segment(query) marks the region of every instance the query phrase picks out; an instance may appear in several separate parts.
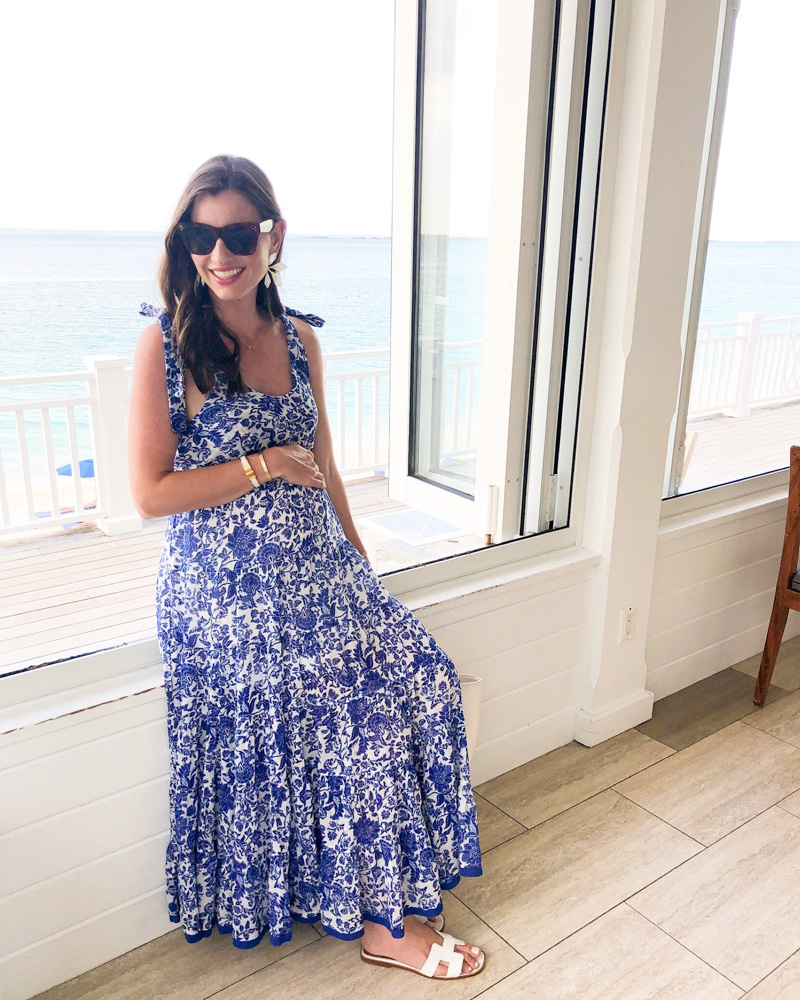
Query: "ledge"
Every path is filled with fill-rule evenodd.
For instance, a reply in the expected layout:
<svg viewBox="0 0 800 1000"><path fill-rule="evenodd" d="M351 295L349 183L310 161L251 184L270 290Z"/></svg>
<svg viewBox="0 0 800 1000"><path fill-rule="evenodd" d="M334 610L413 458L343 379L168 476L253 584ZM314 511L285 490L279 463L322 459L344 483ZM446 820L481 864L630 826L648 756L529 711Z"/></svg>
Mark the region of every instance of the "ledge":
<svg viewBox="0 0 800 1000"><path fill-rule="evenodd" d="M97 652L78 654L57 661L0 677L0 736L21 735L19 731L163 687L163 667L155 637L125 643ZM540 554L468 574L461 578L410 591L398 599L415 613L476 603L492 591L508 591L532 585L542 589L560 577L589 570L600 563L600 554L575 546L553 552Z"/></svg>
<svg viewBox="0 0 800 1000"><path fill-rule="evenodd" d="M541 585L568 574L593 568L600 563L600 554L591 550L576 546L565 550L533 556L486 570L475 572L461 579L444 582L428 587L423 587L404 595L401 600L414 612L451 607L459 603L471 603L482 598L487 591L499 589L511 590L534 583Z"/></svg>
<svg viewBox="0 0 800 1000"><path fill-rule="evenodd" d="M163 686L163 667L155 640L151 639L121 645L98 652L80 655L0 678L0 736L94 708Z"/></svg>
<svg viewBox="0 0 800 1000"><path fill-rule="evenodd" d="M662 516L659 528L659 538L676 537L701 531L713 525L726 523L744 517L773 510L781 512L781 517L785 516L788 486L777 486L770 489L725 500L689 511Z"/></svg>

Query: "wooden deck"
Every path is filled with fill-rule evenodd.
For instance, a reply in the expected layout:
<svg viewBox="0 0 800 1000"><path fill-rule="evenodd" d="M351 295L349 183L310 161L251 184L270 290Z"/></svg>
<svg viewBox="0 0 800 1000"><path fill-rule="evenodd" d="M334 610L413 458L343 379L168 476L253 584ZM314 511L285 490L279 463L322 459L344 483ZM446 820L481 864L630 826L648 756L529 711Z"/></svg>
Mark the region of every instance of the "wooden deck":
<svg viewBox="0 0 800 1000"><path fill-rule="evenodd" d="M684 474L681 494L779 469L788 465L790 446L800 442L800 404L755 410L747 417L721 417L689 422L686 430L697 434L693 453Z"/></svg>
<svg viewBox="0 0 800 1000"><path fill-rule="evenodd" d="M154 634L154 588L165 520L149 521L139 533L108 537L91 525L36 536L17 543L7 542L0 546L0 674L22 669ZM697 434L682 493L786 466L790 444L800 442L800 405L758 411L748 417L695 421L688 428ZM369 522L370 517L411 509L388 498L387 479L379 477L347 485L352 512L378 574L483 545L483 539L475 536L441 537L425 544L378 532Z"/></svg>

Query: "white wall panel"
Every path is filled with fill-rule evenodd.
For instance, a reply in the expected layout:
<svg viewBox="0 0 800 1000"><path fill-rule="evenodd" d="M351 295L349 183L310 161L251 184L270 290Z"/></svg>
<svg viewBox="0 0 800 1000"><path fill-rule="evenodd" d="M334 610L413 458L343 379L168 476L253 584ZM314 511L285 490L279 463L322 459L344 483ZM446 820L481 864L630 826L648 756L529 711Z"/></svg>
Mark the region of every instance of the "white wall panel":
<svg viewBox="0 0 800 1000"><path fill-rule="evenodd" d="M754 655L763 649L774 592L785 523L785 502L739 512L735 517L721 511L718 518L699 511L695 523L686 517L683 524L664 520L659 538L653 589L654 596L646 650L648 687L659 699ZM791 612L785 638L800 633L800 616Z"/></svg>
<svg viewBox="0 0 800 1000"><path fill-rule="evenodd" d="M746 599L756 593L773 592L776 572L774 555L766 559L746 565L738 569L696 582L655 599L651 608L650 627L650 639L679 627L684 623L705 616Z"/></svg>
<svg viewBox="0 0 800 1000"><path fill-rule="evenodd" d="M164 881L162 871L168 833L163 832L131 847L40 883L4 899L0 914L0 959L95 917L113 908L124 905L143 894L161 888Z"/></svg>
<svg viewBox="0 0 800 1000"><path fill-rule="evenodd" d="M0 995L3 1000L25 1000L123 954L175 928L166 915L163 888L144 893L121 906L112 909L42 942L38 945L19 951L0 961Z"/></svg>
<svg viewBox="0 0 800 1000"><path fill-rule="evenodd" d="M160 720L156 720L59 751L17 766L0 770L0 802L14 805L10 808L4 808L0 817L0 835L81 805L86 805L108 795L163 775L167 765L167 744L166 725ZM124 714L119 721L124 725ZM79 731L72 734L80 737Z"/></svg>
<svg viewBox="0 0 800 1000"><path fill-rule="evenodd" d="M157 835L169 827L168 776L164 775L136 786L57 814L39 822L17 829L0 839L0 898L19 892L39 882L50 879L111 853L123 850Z"/></svg>
<svg viewBox="0 0 800 1000"><path fill-rule="evenodd" d="M482 715L489 703L563 671L577 667L584 661L588 626L580 624L519 645L511 650L505 650L474 660L470 664L470 671L483 678L482 703Z"/></svg>
<svg viewBox="0 0 800 1000"><path fill-rule="evenodd" d="M481 741L490 744L524 728L531 727L553 715L554 707L568 708L575 703L576 692L575 673L573 669L566 669L545 679L516 690L481 706Z"/></svg>

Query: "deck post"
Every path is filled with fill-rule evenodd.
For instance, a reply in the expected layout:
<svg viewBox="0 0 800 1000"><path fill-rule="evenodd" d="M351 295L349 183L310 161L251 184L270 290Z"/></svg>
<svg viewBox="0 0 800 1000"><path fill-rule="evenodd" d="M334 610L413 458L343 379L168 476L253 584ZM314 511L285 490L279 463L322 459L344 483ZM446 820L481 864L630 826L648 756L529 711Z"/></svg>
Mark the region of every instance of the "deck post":
<svg viewBox="0 0 800 1000"><path fill-rule="evenodd" d="M736 400L733 407L723 410L724 416L743 417L749 416L751 411L751 399L753 378L758 352L761 322L763 318L762 314L750 312L736 314L739 324L744 327L746 335L744 342L738 375L736 395Z"/></svg>
<svg viewBox="0 0 800 1000"><path fill-rule="evenodd" d="M97 356L83 359L87 368L95 374L97 402L92 408L92 427L99 501L109 512L108 517L98 519L97 527L110 536L140 530L143 522L136 510L130 493L127 463L127 381L124 358L113 356Z"/></svg>

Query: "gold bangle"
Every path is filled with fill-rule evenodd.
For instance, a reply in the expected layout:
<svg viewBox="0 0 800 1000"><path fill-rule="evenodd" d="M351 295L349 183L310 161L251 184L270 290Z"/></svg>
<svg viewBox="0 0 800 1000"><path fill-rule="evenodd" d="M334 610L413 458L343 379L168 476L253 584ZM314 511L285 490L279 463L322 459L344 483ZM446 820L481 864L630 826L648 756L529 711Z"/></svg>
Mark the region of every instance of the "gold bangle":
<svg viewBox="0 0 800 1000"><path fill-rule="evenodd" d="M256 453L261 463L267 482L273 479L274 477L270 472L263 454L263 450Z"/></svg>
<svg viewBox="0 0 800 1000"><path fill-rule="evenodd" d="M256 488L259 484L255 473L250 464L246 455L240 456L240 461L247 477L251 484L250 489Z"/></svg>

